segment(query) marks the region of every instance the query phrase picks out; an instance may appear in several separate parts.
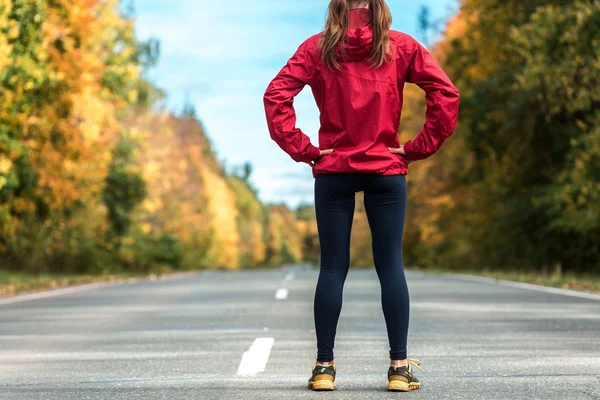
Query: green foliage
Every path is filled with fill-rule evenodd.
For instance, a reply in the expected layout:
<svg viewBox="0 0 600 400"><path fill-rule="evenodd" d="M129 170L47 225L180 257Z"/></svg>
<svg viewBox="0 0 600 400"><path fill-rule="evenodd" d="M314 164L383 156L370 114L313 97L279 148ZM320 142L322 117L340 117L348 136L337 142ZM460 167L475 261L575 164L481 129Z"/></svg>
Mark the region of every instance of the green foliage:
<svg viewBox="0 0 600 400"><path fill-rule="evenodd" d="M183 249L178 239L167 233L153 235L141 235L136 237L131 246L132 253L131 262L127 270L131 270L143 272L163 272L180 268L183 257Z"/></svg>
<svg viewBox="0 0 600 400"><path fill-rule="evenodd" d="M281 248L279 252L280 261L279 261L281 264L285 264L297 262L299 261L290 250L289 245L286 241L282 242Z"/></svg>
<svg viewBox="0 0 600 400"><path fill-rule="evenodd" d="M440 265L458 268L476 268L480 266L503 268L508 265L542 269L558 266L565 271L600 271L600 116L600 1L535 1L465 0L458 15L449 26L446 40L438 45L448 71L461 92L460 121L456 133L438 155L424 165L410 168L429 171L410 184L418 187L417 201L408 208L424 214L407 230L407 237L414 241L410 248L412 261L424 265ZM445 200L439 193L448 194ZM415 236L414 229L422 229Z"/></svg>
<svg viewBox="0 0 600 400"><path fill-rule="evenodd" d="M132 222L130 214L136 205L140 204L147 194L146 186L145 182L140 174L131 170L133 144L130 140L123 138L113 151L113 160L106 178L106 182L102 197L107 208L112 235L116 237L122 236L126 234Z"/></svg>
<svg viewBox="0 0 600 400"><path fill-rule="evenodd" d="M144 78L141 78L137 83L136 91L137 95L136 112L139 113L149 112L153 106L165 98L165 92L162 90L156 87L150 82Z"/></svg>
<svg viewBox="0 0 600 400"><path fill-rule="evenodd" d="M137 43L136 50L136 61L145 69L147 69L156 66L160 57L160 50L161 46L159 40L155 38L151 38L146 41Z"/></svg>

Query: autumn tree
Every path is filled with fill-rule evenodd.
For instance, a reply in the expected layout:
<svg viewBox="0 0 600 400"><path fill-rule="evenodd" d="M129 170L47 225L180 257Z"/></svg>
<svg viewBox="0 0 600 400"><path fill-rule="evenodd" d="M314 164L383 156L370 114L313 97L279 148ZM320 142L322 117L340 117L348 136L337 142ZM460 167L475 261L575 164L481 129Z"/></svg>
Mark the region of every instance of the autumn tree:
<svg viewBox="0 0 600 400"><path fill-rule="evenodd" d="M524 268L583 271L597 268L600 257L598 211L598 111L600 103L599 80L600 3L596 1L532 1L462 0L460 12L448 23L444 39L431 50L443 64L461 92L460 120L456 132L439 154L424 162L410 166L416 172L409 180L409 193L415 194L408 212L424 215L408 227L407 235L416 250L410 258L418 264L475 268L479 267Z"/></svg>

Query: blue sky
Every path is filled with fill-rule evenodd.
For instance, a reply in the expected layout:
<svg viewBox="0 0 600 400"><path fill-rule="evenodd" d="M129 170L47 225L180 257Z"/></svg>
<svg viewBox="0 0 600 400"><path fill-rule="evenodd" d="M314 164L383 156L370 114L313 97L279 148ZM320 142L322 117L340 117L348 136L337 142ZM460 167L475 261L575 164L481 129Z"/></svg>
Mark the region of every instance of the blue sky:
<svg viewBox="0 0 600 400"><path fill-rule="evenodd" d="M167 92L167 108L180 111L187 96L193 104L219 158L229 167L249 161L255 167L251 180L258 190L261 200L268 202L284 202L293 207L300 203L313 203L313 180L309 165L295 162L270 139L265 120L262 97L267 85L303 41L321 30L324 24L328 0L229 0L225 1L203 0L135 0L137 23L137 34L140 39L155 37L161 41L161 55L159 63L149 74L152 81ZM433 18L448 18L457 8L456 0L432 0L410 1L388 0L394 19L392 28L412 35L419 39L417 32L417 14L422 5L429 5ZM318 112L308 87L296 99L297 124L317 146Z"/></svg>

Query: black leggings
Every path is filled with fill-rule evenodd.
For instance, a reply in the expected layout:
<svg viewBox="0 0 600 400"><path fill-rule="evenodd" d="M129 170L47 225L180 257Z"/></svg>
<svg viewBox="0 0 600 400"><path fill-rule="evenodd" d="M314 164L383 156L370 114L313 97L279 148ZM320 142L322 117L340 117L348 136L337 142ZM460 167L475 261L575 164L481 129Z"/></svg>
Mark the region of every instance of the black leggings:
<svg viewBox="0 0 600 400"><path fill-rule="evenodd" d="M355 194L364 190L364 203L372 237L372 248L376 272L380 282L382 306L388 333L391 360L402 360L408 358L406 349L409 319L409 295L403 267L402 248L402 241L406 208L406 177L402 175L384 175L360 173L338 173L334 174L320 174L315 177L315 205L319 239L321 248L320 270L314 300L314 317L317 341L317 361L325 362L334 360L333 350L337 326L342 304L342 295L344 283L349 269L351 230L355 205Z"/></svg>

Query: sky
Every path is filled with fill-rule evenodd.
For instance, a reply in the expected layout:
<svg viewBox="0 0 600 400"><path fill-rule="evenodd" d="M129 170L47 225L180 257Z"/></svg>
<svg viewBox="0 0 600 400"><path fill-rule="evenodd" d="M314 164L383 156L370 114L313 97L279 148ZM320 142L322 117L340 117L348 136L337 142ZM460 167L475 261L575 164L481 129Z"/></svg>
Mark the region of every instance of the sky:
<svg viewBox="0 0 600 400"><path fill-rule="evenodd" d="M187 101L195 106L197 115L218 157L229 169L249 161L254 168L250 180L262 201L270 203L285 203L292 207L313 202L314 179L309 165L295 162L272 141L267 128L262 98L268 84L306 38L322 30L324 25L328 0L172 0L135 0L137 38L141 39L156 38L162 43L159 64L148 73L150 80L167 93L166 108L178 113ZM457 9L457 0L423 0L419 1L387 0L393 16L392 29L408 33L419 40L417 17L420 7L424 5L430 8L432 19L447 20ZM297 115L297 126L311 138L313 144L318 145L319 114L308 86L296 98L294 104Z"/></svg>

